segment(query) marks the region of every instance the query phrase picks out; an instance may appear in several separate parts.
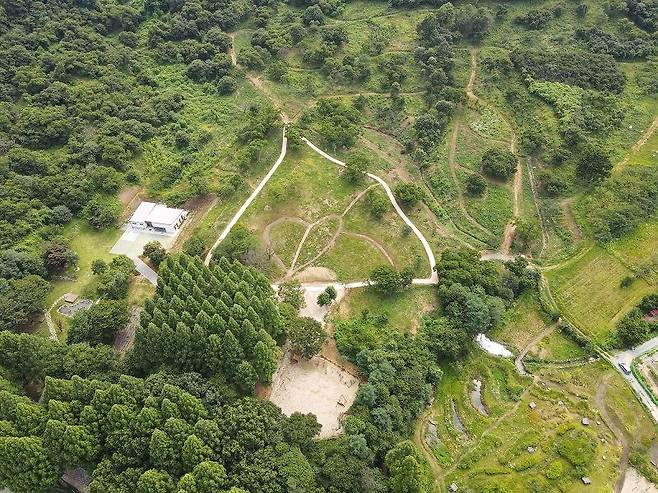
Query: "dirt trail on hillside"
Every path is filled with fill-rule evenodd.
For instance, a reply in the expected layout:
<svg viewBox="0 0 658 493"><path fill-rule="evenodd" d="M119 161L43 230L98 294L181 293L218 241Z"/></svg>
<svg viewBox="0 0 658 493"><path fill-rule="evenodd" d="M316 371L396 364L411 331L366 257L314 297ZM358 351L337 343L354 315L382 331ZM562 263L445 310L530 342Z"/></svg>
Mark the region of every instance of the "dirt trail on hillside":
<svg viewBox="0 0 658 493"><path fill-rule="evenodd" d="M341 93L330 93L321 95L320 97L326 99L333 99L346 97L361 96L367 97L374 96L390 96L390 92L377 92L372 91L368 92ZM423 95L427 94L427 91L410 91L406 92L400 92L399 95L402 96L414 96Z"/></svg>
<svg viewBox="0 0 658 493"><path fill-rule="evenodd" d="M557 326L553 325L548 327L526 344L515 360L515 364L520 374L524 375L528 374L525 369L523 362L523 360L529 351L542 340L554 331Z"/></svg>
<svg viewBox="0 0 658 493"><path fill-rule="evenodd" d="M228 33L229 38L230 37L231 42L228 52L229 50L229 55L231 59L233 66L237 66L237 57L235 49L235 33Z"/></svg>
<svg viewBox="0 0 658 493"><path fill-rule="evenodd" d="M571 232L574 240L578 243L582 238L582 232L579 227L577 223L573 214L572 207L574 199L570 198L571 199L566 199L561 202L561 208L562 208L566 224Z"/></svg>
<svg viewBox="0 0 658 493"><path fill-rule="evenodd" d="M278 107L283 124L287 124L292 121L282 108L283 106L278 98L267 89L264 86L262 78L249 73L245 71L245 77L255 88L261 92ZM231 44L228 50L228 53L234 66L238 68L237 57L234 44L236 32L228 34L231 40Z"/></svg>
<svg viewBox="0 0 658 493"><path fill-rule="evenodd" d="M457 109L456 114L455 123L450 137L448 159L451 175L458 194L458 203L461 211L470 223L487 235L494 236L492 232L481 224L473 217L471 216L466 207L466 203L457 172L458 165L455 159L457 143L459 132L461 112L461 109Z"/></svg>
<svg viewBox="0 0 658 493"><path fill-rule="evenodd" d="M503 239L501 246L501 253L508 256L516 228L516 222L520 216L521 212L521 202L522 180L523 174L521 160L517 152L517 136L514 127L511 122L504 118L510 129L510 133L511 137L509 142L510 152L516 157L516 168L513 180L512 190L513 194L513 213L512 217L508 222L505 227ZM466 88L468 99L476 103L484 103L473 91L473 89L477 74L477 48L473 47L470 52L471 56L471 73Z"/></svg>
<svg viewBox="0 0 658 493"><path fill-rule="evenodd" d="M527 164L528 176L535 206L536 211L539 221L542 234L542 246L539 255L541 259L550 239L548 231L546 227L545 220L539 205L539 199L537 186L534 173L534 158L529 156L526 163Z"/></svg>
<svg viewBox="0 0 658 493"><path fill-rule="evenodd" d="M412 183L417 183L413 176L409 172L401 161L402 159L391 155L381 149L373 142L362 136L360 140L364 145L382 159L390 164L394 165L393 170L403 182ZM427 204L423 201L420 206L422 207L426 215L430 220L431 224L435 228L435 233L443 237L450 238L458 242L468 248L474 248L470 244L461 238L451 233L444 224L440 222L435 213L431 211ZM375 127L365 126L371 131L376 133L387 142L391 146L397 148L401 155L404 153L404 147L395 137L385 133ZM420 182L429 196L436 200L431 190L427 185L421 171Z"/></svg>
<svg viewBox="0 0 658 493"><path fill-rule="evenodd" d="M346 233L344 227L344 218L357 202L362 199L369 190L377 186L376 184L372 184L357 194L347 206L340 215L333 214L325 216L310 224L306 223L307 227L299 243L290 267L286 275L286 279L292 277L293 275L311 265L335 246L340 234ZM310 260L299 266L295 266L304 245L309 235L313 228L325 221L331 219L338 219L339 223L334 233L325 246L321 249L319 253ZM355 233L348 233L356 236L361 237L380 250L390 263L394 265L393 261L383 245L372 238L366 235Z"/></svg>
<svg viewBox="0 0 658 493"><path fill-rule="evenodd" d="M629 153L619 164L620 167L626 165L630 159L630 154L633 153L638 152L640 148L644 146L658 128L658 115L652 123L632 147Z"/></svg>

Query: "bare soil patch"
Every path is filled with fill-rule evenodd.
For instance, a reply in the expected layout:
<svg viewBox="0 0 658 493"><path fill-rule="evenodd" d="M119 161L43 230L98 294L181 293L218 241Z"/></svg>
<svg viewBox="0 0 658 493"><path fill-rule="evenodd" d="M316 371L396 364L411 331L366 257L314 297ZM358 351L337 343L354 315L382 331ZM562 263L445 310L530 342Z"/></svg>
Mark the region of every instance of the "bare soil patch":
<svg viewBox="0 0 658 493"><path fill-rule="evenodd" d="M633 468L628 468L625 475L621 493L658 493L658 489L638 472Z"/></svg>
<svg viewBox="0 0 658 493"><path fill-rule="evenodd" d="M338 279L336 273L329 269L324 267L307 267L302 271L298 273L294 276L295 279L303 283L311 282L315 282L334 281Z"/></svg>
<svg viewBox="0 0 658 493"><path fill-rule="evenodd" d="M323 357L317 356L309 360L296 360L292 358L290 353L286 351L273 378L273 382L271 387L270 400L282 409L283 413L290 416L293 412L314 413L322 427L319 436L323 438L339 435L342 430L341 420L343 415L353 403L359 387L359 379Z"/></svg>

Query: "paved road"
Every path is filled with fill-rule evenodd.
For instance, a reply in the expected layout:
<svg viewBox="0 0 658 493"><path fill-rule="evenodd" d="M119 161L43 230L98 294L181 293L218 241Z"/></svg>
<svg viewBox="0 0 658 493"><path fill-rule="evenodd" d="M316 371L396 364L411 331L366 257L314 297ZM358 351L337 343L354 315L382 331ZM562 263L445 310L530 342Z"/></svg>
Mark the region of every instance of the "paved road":
<svg viewBox="0 0 658 493"><path fill-rule="evenodd" d="M367 176L376 181L383 187L391 203L398 214L402 219L410 228L418 238L423 246L429 262L431 270L431 274L429 278L425 279L414 279L413 284L438 284L438 276L435 269L436 265L434 254L428 242L422 233L408 217L404 212L397 202L392 191L386 182L378 176L371 173L366 173ZM346 167L345 163L333 157L320 149L307 139L302 137L303 141L316 152L332 162L342 167Z"/></svg>
<svg viewBox="0 0 658 493"><path fill-rule="evenodd" d="M152 284L156 287L158 277L157 273L154 271L145 263L138 257L130 257L133 261L135 265L135 269L143 276Z"/></svg>
<svg viewBox="0 0 658 493"><path fill-rule="evenodd" d="M231 230L239 220L249 206L259 194L270 179L274 174L284 159L287 151L287 145L286 128L284 124L282 135L282 143L280 155L270 170L233 217L222 232L208 253L205 259L205 264L209 265L215 248L224 240Z"/></svg>
<svg viewBox="0 0 658 493"><path fill-rule="evenodd" d="M636 348L620 352L612 355L611 360L615 367L623 376L628 382L642 402L646 405L655 422L658 423L658 406L651 399L647 392L638 381L633 374L629 375L620 370L619 363L624 363L630 369L634 359L654 349L658 348L658 336L636 347Z"/></svg>

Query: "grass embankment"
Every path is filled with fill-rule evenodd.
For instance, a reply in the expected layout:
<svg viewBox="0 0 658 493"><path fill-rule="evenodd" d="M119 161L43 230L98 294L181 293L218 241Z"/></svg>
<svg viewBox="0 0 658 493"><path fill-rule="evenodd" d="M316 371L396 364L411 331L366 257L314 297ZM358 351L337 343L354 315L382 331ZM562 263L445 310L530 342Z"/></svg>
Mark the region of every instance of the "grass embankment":
<svg viewBox="0 0 658 493"><path fill-rule="evenodd" d="M346 297L341 301L337 315L340 318L349 318L358 316L365 312L377 319L384 318L388 321L386 325L402 332L416 333L422 317L437 306L438 296L436 287L428 286L414 286L396 293L391 296L383 297L373 289L356 289L348 291Z"/></svg>

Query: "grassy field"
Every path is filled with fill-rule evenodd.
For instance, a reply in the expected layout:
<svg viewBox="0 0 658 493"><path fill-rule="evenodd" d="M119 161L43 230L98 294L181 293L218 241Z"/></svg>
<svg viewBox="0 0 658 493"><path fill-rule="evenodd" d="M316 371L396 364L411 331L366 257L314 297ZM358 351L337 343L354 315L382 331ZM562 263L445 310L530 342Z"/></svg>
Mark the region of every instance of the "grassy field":
<svg viewBox="0 0 658 493"><path fill-rule="evenodd" d="M541 309L538 298L536 293L529 292L522 295L507 313L504 322L490 333L492 338L520 352L534 339L553 324L548 317Z"/></svg>
<svg viewBox="0 0 658 493"><path fill-rule="evenodd" d="M306 229L305 225L296 222L288 221L282 221L273 226L270 230L270 239L272 248L286 266L290 266L300 242Z"/></svg>
<svg viewBox="0 0 658 493"><path fill-rule="evenodd" d="M355 317L365 311L378 319L384 317L388 320L387 326L403 332L416 333L422 316L432 310L437 304L437 291L435 287L427 287L415 286L384 298L372 289L354 289L349 291L338 307L337 317L343 319Z"/></svg>
<svg viewBox="0 0 658 493"><path fill-rule="evenodd" d="M616 321L626 314L642 297L655 289L641 278L625 289L620 286L622 280L634 273L615 257L598 246L594 245L583 254L561 264L558 268L547 271L546 275L549 281L558 304L581 328L587 332L599 343L606 344L610 340ZM635 244L629 239L627 245ZM632 247L625 250L632 253Z"/></svg>
<svg viewBox="0 0 658 493"><path fill-rule="evenodd" d="M78 254L79 258L77 265L63 273L62 276L72 279L53 280L52 289L46 299L45 305L48 309L59 297L68 292L73 292L81 296L94 298L95 294L94 278L91 269L91 263L96 259L111 260L112 256L109 251L121 234L120 230L114 228L98 231L89 226L86 221L75 219L64 228L63 236L70 241L70 247ZM51 311L53 321L57 326L61 326L63 330L59 335L61 339L65 338L69 319L58 314L55 309ZM44 321L36 328L36 335L49 336L47 325Z"/></svg>
<svg viewBox="0 0 658 493"><path fill-rule="evenodd" d="M368 241L358 237L346 234L341 234L338 238L333 248L314 263L315 266L327 268L334 272L339 280L344 281L354 281L367 279L374 268L388 263L386 259L382 253Z"/></svg>

